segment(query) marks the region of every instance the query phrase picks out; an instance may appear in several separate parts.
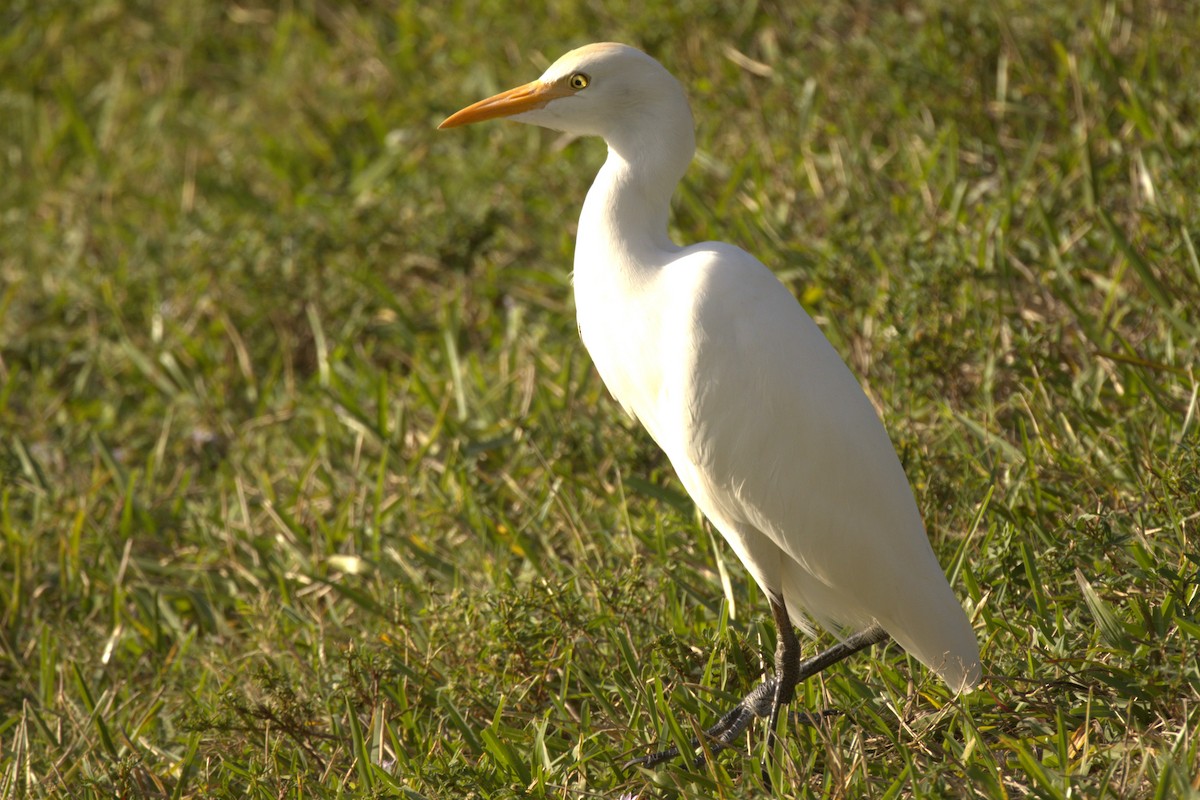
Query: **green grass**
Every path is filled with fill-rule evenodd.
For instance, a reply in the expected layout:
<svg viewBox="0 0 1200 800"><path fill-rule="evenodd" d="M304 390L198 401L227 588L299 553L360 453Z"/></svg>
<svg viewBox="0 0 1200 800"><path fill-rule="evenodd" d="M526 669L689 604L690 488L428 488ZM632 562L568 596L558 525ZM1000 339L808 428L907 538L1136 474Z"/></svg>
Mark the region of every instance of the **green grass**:
<svg viewBox="0 0 1200 800"><path fill-rule="evenodd" d="M1099 2L716 4L561 4L515 11L500 3L406 5L15 2L0 17L0 797L742 797L760 794L761 729L701 770L623 771L623 761L708 722L758 680L775 637L764 602L732 554L698 518L662 455L608 398L575 334L569 280L575 216L604 148L509 123L436 133L446 113L532 76L568 48L599 38L644 46L689 87L701 154L676 198L675 236L726 239L760 255L802 299L880 406L947 569L983 643L986 684L959 700L894 645L838 666L803 688L802 705L844 712L815 727L789 725L775 779L795 797L1194 798L1200 785L1200 204L1200 4L1162 0Z"/></svg>

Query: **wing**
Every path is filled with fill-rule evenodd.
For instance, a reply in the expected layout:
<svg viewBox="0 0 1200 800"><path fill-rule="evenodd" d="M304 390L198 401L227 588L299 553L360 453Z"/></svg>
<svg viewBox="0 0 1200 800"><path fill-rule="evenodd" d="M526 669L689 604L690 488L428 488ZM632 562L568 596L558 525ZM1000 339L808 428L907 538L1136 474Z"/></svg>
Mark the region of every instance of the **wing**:
<svg viewBox="0 0 1200 800"><path fill-rule="evenodd" d="M905 475L886 432L861 387L813 321L767 268L744 251L727 245L708 243L689 248L661 274L660 307L667 309L660 332L661 388L651 411L638 413L667 453L696 502L732 544L765 590L784 598L793 617L803 610L832 631L878 622L903 646L958 690L978 680L978 650L975 636L933 553Z"/></svg>

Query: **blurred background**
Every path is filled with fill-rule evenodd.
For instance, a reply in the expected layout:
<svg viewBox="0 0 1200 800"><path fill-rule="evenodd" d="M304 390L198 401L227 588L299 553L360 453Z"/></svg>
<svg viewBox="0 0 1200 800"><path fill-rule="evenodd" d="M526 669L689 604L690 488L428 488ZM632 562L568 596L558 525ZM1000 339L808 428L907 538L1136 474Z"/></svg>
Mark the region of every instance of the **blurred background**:
<svg viewBox="0 0 1200 800"><path fill-rule="evenodd" d="M983 643L985 687L958 701L897 647L877 650L806 686L797 704L843 711L815 726L791 725L777 782L798 796L1187 797L1198 791L1198 381L1200 208L1200 5L1189 2L681 2L648 9L645 4L20 2L0 8L0 796L746 797L762 790L759 735L700 769L624 772L623 761L708 723L759 679L774 638L765 603L734 557L696 514L662 454L607 396L576 336L569 278L576 216L605 148L509 122L436 132L452 110L534 77L566 50L592 41L619 40L645 49L681 79L694 107L699 154L676 196L672 234L681 242L721 238L757 254L794 291L859 377L890 429L941 560Z"/></svg>

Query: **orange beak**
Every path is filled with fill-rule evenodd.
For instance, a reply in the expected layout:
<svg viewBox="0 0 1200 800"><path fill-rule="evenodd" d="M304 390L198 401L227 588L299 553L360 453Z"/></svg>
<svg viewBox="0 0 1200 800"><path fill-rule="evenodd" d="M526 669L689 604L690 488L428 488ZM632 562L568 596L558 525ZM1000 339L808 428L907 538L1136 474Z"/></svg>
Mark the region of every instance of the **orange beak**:
<svg viewBox="0 0 1200 800"><path fill-rule="evenodd" d="M439 129L446 129L497 118L506 117L545 107L551 100L572 95L576 91L557 83L548 84L537 81L519 86L473 104L451 115L439 125Z"/></svg>

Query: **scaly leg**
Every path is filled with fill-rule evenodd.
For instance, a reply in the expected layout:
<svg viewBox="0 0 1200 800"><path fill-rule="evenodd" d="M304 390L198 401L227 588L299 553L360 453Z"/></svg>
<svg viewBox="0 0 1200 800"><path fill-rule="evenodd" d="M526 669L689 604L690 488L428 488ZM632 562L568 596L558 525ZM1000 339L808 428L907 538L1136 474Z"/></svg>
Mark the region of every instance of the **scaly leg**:
<svg viewBox="0 0 1200 800"><path fill-rule="evenodd" d="M792 700L798 684L851 655L888 638L888 634L880 627L875 625L804 661L799 661L799 644L784 605L772 599L771 605L779 633L776 654L776 673L753 689L734 707L702 734L714 753L731 745L746 729L754 718L768 717L767 753L769 757L774 753L775 731L781 707ZM654 767L681 755L677 746L672 747L626 762L625 767L635 766ZM701 746L701 738L694 738L689 745L693 750Z"/></svg>

